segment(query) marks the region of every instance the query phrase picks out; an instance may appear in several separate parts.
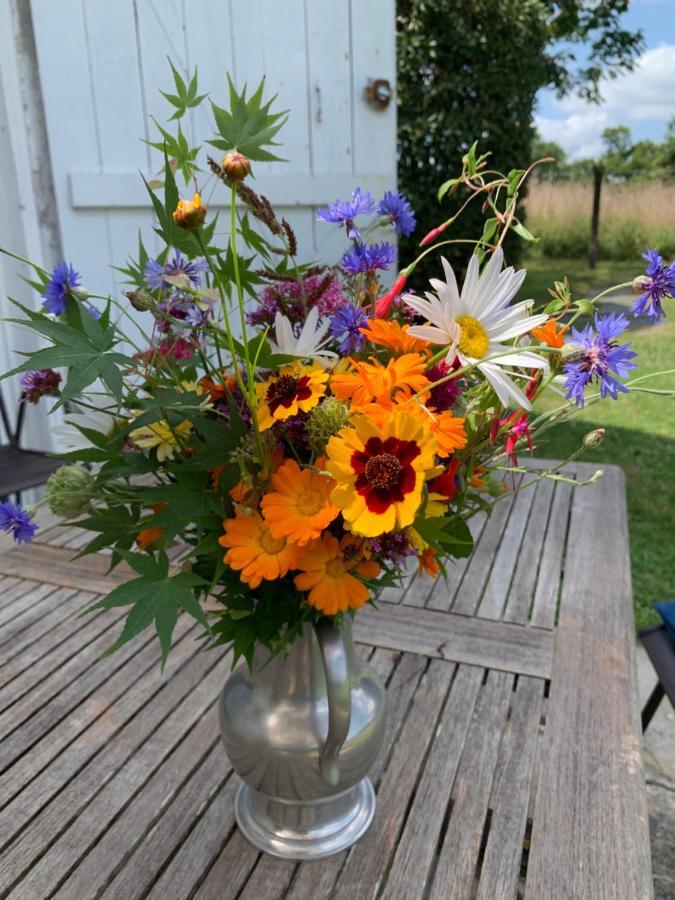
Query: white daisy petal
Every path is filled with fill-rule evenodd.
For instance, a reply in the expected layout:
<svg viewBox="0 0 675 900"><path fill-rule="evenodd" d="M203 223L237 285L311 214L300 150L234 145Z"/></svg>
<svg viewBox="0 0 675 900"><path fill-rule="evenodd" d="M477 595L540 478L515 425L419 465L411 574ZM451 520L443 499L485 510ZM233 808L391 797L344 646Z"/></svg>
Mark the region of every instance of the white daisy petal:
<svg viewBox="0 0 675 900"><path fill-rule="evenodd" d="M517 405L525 409L530 410L531 406L530 402L525 395L503 371L498 366L491 363L481 363L478 367L484 375L495 391L503 406L508 406L509 399L514 400Z"/></svg>
<svg viewBox="0 0 675 900"><path fill-rule="evenodd" d="M447 332L434 326L429 325L427 326L411 326L406 333L412 336L435 344L446 345L452 342Z"/></svg>
<svg viewBox="0 0 675 900"><path fill-rule="evenodd" d="M516 353L513 347L496 345L491 344L489 351L490 362L497 364L503 367L511 367L518 366L526 368L548 368L548 363L545 358L534 353L523 350L523 351ZM497 354L504 353L503 357Z"/></svg>

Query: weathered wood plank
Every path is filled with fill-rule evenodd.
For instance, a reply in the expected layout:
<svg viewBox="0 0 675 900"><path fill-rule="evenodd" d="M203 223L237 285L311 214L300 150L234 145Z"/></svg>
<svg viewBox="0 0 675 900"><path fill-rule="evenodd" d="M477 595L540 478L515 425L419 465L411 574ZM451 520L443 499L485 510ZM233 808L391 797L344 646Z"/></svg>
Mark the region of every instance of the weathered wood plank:
<svg viewBox="0 0 675 900"><path fill-rule="evenodd" d="M63 753L6 806L0 814L0 848L4 847L27 825L6 853L0 879L20 876L17 867L28 866L77 814L82 804L102 787L171 709L171 704L179 701L202 670L194 665L186 666L187 674L180 678L169 679L156 669L134 684L106 714L101 716L67 748L67 752ZM167 666L168 673L176 672L197 653L199 645L192 634L188 634L176 646ZM59 793L59 803L49 803ZM144 715L136 716L141 708Z"/></svg>
<svg viewBox="0 0 675 900"><path fill-rule="evenodd" d="M538 627L552 629L555 623L563 559L565 552L570 505L574 489L571 485L558 482L555 487L554 498L544 544L534 597L530 623ZM586 576L592 581L593 574L589 571ZM577 491L588 490L585 488L577 488Z"/></svg>
<svg viewBox="0 0 675 900"><path fill-rule="evenodd" d="M398 843L393 861L382 896L383 900L397 900L410 895L413 887L419 897L424 896L429 875L436 854L437 846L462 751L482 682L484 671L478 667L460 666L454 680L439 723L427 761L410 809L405 826Z"/></svg>
<svg viewBox="0 0 675 900"><path fill-rule="evenodd" d="M513 578L508 596L508 603L503 615L503 620L520 624L526 624L528 620L548 523L555 482L549 479L545 479L532 489L536 492Z"/></svg>
<svg viewBox="0 0 675 900"><path fill-rule="evenodd" d="M18 545L0 554L0 574L24 576L28 572L31 577L42 582L105 594L109 593L115 586L133 577L135 573L123 562L109 573L110 560L101 554L93 554L77 560L73 560L74 551L49 544L32 544L28 545Z"/></svg>
<svg viewBox="0 0 675 900"><path fill-rule="evenodd" d="M479 603L494 560L497 554L513 505L514 495L510 494L505 499L498 501L484 527L480 543L480 550L472 555L466 570L461 584L451 608L453 612L469 616L473 616Z"/></svg>
<svg viewBox="0 0 675 900"><path fill-rule="evenodd" d="M516 897L531 788L544 688L544 681L521 676L511 698L511 715L504 732L501 763L498 767L499 776L490 801L492 816L481 868L477 900L492 900L499 897Z"/></svg>
<svg viewBox="0 0 675 900"><path fill-rule="evenodd" d="M553 635L541 630L534 630L513 624L476 619L466 616L400 606L383 606L378 610L363 607L355 621L355 636L362 642L462 663L540 677L549 677L553 651Z"/></svg>
<svg viewBox="0 0 675 900"><path fill-rule="evenodd" d="M22 580L17 587L21 595L12 603L0 609L0 646L4 645L17 634L41 618L47 605L47 598L57 589L55 585Z"/></svg>
<svg viewBox="0 0 675 900"><path fill-rule="evenodd" d="M77 676L61 691L18 728L3 740L0 747L4 772L0 782L0 808L57 757L59 753L73 741L98 718L106 713L112 705L126 690L159 665L160 648L155 636L149 634L146 640L131 641L114 654L103 658ZM186 616L177 625L174 634L174 645L187 632L189 623Z"/></svg>
<svg viewBox="0 0 675 900"><path fill-rule="evenodd" d="M291 861L278 859L262 854L248 879L244 888L238 896L243 900L274 900L284 896L285 892L289 885L297 867L297 863Z"/></svg>
<svg viewBox="0 0 675 900"><path fill-rule="evenodd" d="M445 900L449 897L458 900L473 897L476 868L492 785L493 774L496 763L513 683L514 676L503 672L489 672L487 681L478 699L475 716L468 734L452 793L452 810L439 855L429 896L431 900Z"/></svg>
<svg viewBox="0 0 675 900"><path fill-rule="evenodd" d="M225 845L218 854L206 877L201 884L195 894L195 900L233 900L238 897L251 874L260 856L259 852L244 838L239 829L235 827ZM240 782L236 776L232 779L238 788ZM327 862L331 861L330 857Z"/></svg>
<svg viewBox="0 0 675 900"><path fill-rule="evenodd" d="M623 474L611 465L598 483L576 490L573 500L551 685L526 884L527 900L561 895L587 898L622 897L639 899L652 897L651 863L634 666L635 643ZM578 466L579 477L591 477L593 466Z"/></svg>
<svg viewBox="0 0 675 900"><path fill-rule="evenodd" d="M532 505L534 497L534 490L530 488L516 494L507 528L504 533L480 602L477 613L478 617L497 620L501 618L506 602Z"/></svg>
<svg viewBox="0 0 675 900"><path fill-rule="evenodd" d="M432 660L419 685L381 781L378 793L378 806L377 815L370 829L358 843L351 848L332 895L335 900L375 897L395 849L399 832L405 819L407 805L432 738L455 667L436 660Z"/></svg>

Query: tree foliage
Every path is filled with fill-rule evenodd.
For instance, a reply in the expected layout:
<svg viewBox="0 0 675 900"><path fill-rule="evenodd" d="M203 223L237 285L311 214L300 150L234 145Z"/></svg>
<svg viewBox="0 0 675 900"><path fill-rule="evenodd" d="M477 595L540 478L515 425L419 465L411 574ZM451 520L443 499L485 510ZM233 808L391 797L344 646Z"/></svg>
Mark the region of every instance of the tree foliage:
<svg viewBox="0 0 675 900"><path fill-rule="evenodd" d="M434 200L438 186L458 171L461 157L476 139L479 150L492 149L490 165L507 172L528 158L533 141L532 112L537 91L548 84L562 94L574 90L591 100L598 100L601 75L612 77L631 67L642 46L641 34L624 31L618 24L629 0L607 0L600 4L588 4L579 0L564 0L554 3L543 0L400 0L397 4L398 48L399 183L417 211L419 226L413 239L401 242L402 261L411 257L413 247L422 235L452 214L452 203L461 203L464 197L457 193L441 207ZM464 218L464 231L480 230L483 214L477 205ZM447 247L447 256L460 266L468 253L458 245ZM577 64L573 47L580 42L587 43L588 55L582 66Z"/></svg>

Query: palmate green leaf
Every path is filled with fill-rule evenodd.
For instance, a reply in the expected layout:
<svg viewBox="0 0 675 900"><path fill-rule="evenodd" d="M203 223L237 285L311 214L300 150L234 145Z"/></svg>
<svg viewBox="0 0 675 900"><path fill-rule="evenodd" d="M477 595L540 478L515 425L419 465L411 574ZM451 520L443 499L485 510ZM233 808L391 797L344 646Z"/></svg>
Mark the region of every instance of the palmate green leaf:
<svg viewBox="0 0 675 900"><path fill-rule="evenodd" d="M257 286L263 283L263 279L255 273L256 256L246 257L237 254L239 278L244 293L255 298L257 294ZM231 248L228 246L225 257L218 257L218 264L217 277L229 297L236 291L236 282L234 268L234 259Z"/></svg>
<svg viewBox="0 0 675 900"><path fill-rule="evenodd" d="M86 611L124 606L131 606L121 633L107 653L112 653L154 623L161 645L161 664L163 669L171 646L173 632L180 611L184 610L210 632L208 621L194 593L194 588L207 586L208 582L193 573L181 573L171 576L167 574L162 575L148 569L148 574L144 574L117 587L109 594L90 607ZM124 558L133 558L140 555L125 553Z"/></svg>
<svg viewBox="0 0 675 900"><path fill-rule="evenodd" d="M138 235L138 255L136 260L129 256L125 266L113 266L114 269L126 276L125 282L140 290L146 288L145 277L145 269L149 256L143 243L141 232L139 228Z"/></svg>
<svg viewBox="0 0 675 900"><path fill-rule="evenodd" d="M268 149L279 145L273 139L286 121L288 116L287 111L273 113L269 110L276 99L276 95L264 104L262 104L265 79L263 78L255 92L247 99L247 85L239 95L228 73L230 111L223 109L211 101L211 105L217 129L220 137L208 142L224 151L237 150L253 161L277 161L281 159Z"/></svg>
<svg viewBox="0 0 675 900"><path fill-rule="evenodd" d="M160 92L165 98L176 110L168 121L180 119L186 113L188 109L198 106L208 94L198 94L198 74L196 66L191 81L187 85L180 74L175 67L171 59L168 57L176 90L176 94L170 94L160 90Z"/></svg>
<svg viewBox="0 0 675 900"><path fill-rule="evenodd" d="M181 172L187 185L194 172L201 171L195 162L201 147L191 147L179 126L178 133L176 137L166 130L153 118L152 120L162 136L162 140L156 142L144 141L148 144L161 152L165 151L169 158L175 159L177 167Z"/></svg>
<svg viewBox="0 0 675 900"><path fill-rule="evenodd" d="M434 548L439 556L466 557L470 555L473 549L473 538L466 522L458 517L433 517L425 518L423 514L415 520L414 527L424 541Z"/></svg>

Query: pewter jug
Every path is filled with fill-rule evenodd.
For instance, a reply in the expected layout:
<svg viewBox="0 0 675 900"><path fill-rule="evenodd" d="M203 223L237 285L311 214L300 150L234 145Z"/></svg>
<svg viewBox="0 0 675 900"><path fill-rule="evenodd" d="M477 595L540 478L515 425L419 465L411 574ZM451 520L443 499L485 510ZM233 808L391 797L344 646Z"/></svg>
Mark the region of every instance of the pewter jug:
<svg viewBox="0 0 675 900"><path fill-rule="evenodd" d="M338 626L327 618L306 626L287 654L271 655L262 647L256 649L251 671L246 665L238 667L227 680L220 699L220 724L223 743L234 769L243 781L236 799L236 820L246 839L265 852L291 859L314 859L336 853L354 843L367 829L374 815L375 795L367 774L380 747L385 725L385 688L376 673L355 655L349 620Z"/></svg>

